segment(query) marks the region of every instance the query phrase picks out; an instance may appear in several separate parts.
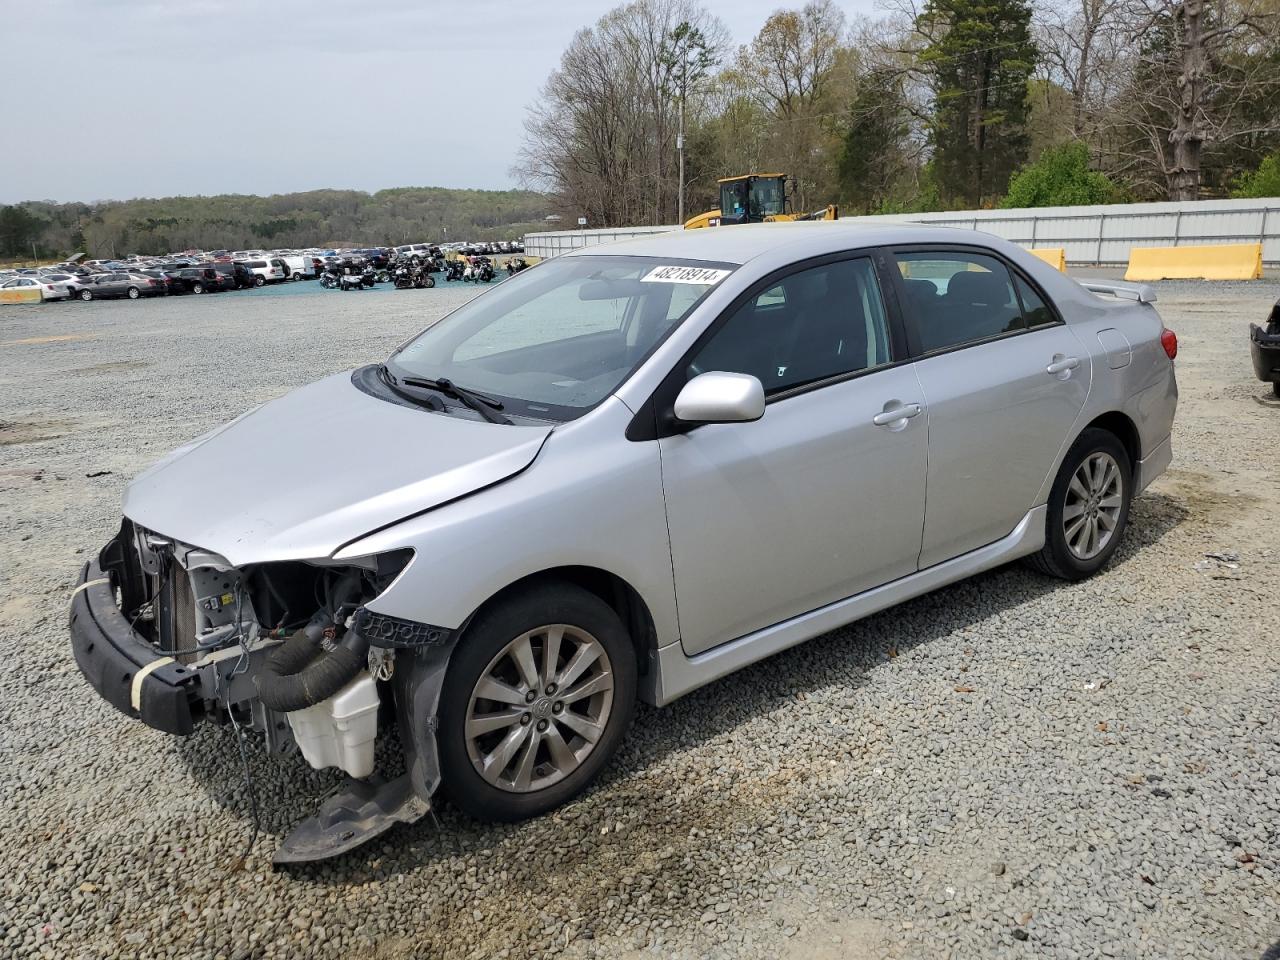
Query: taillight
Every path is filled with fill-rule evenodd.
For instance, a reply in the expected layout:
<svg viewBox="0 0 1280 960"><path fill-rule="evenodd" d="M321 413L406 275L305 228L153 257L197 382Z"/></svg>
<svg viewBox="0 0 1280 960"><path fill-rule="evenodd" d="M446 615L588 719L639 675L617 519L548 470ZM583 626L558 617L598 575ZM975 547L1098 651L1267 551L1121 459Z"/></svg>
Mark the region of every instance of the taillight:
<svg viewBox="0 0 1280 960"><path fill-rule="evenodd" d="M1167 328L1162 331L1160 338L1161 344L1170 360L1176 359L1178 350L1178 343L1176 334Z"/></svg>

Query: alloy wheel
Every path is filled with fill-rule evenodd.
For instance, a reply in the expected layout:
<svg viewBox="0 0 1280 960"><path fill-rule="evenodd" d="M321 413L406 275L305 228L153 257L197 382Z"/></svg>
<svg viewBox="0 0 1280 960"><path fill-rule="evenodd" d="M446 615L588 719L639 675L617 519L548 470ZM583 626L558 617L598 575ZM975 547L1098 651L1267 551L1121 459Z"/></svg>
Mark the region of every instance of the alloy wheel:
<svg viewBox="0 0 1280 960"><path fill-rule="evenodd" d="M508 792L527 793L543 789L563 780L585 761L604 734L614 705L614 672L605 647L586 630L567 624L548 624L522 634L509 642L489 663L474 686L467 709L465 732L467 752L477 773L492 786Z"/></svg>
<svg viewBox="0 0 1280 960"><path fill-rule="evenodd" d="M1068 485L1062 514L1065 539L1068 548L1077 559L1087 561L1097 556L1107 547L1117 527L1123 505L1123 478L1119 465L1109 453L1098 450L1085 458L1074 472Z"/></svg>

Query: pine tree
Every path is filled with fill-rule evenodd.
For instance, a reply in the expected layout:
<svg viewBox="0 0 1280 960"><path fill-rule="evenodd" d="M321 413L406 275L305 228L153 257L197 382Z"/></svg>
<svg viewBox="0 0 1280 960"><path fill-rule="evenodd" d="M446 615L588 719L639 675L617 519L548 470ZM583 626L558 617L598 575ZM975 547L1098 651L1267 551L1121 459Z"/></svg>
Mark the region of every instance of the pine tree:
<svg viewBox="0 0 1280 960"><path fill-rule="evenodd" d="M1031 9L1026 0L928 0L916 28L930 41L919 59L932 78L935 112L931 127L934 150L934 166L941 193L946 201L975 207L990 203L1003 194L1013 171L1026 160L1029 145L1028 122L1030 110L1027 86L1038 54L1030 35Z"/></svg>
<svg viewBox="0 0 1280 960"><path fill-rule="evenodd" d="M863 214L873 214L891 195L905 167L904 145L909 129L906 104L897 74L886 69L871 72L860 80L858 89L850 107L849 120L838 163L838 178L842 203Z"/></svg>

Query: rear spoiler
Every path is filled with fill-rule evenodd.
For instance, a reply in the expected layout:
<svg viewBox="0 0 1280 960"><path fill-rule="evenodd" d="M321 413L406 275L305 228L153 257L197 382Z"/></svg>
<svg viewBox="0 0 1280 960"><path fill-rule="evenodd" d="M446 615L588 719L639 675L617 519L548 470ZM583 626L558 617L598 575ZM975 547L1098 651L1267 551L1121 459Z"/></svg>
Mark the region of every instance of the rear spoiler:
<svg viewBox="0 0 1280 960"><path fill-rule="evenodd" d="M1084 288L1094 293L1110 294L1118 298L1134 300L1141 303L1154 303L1158 299L1155 291L1150 285L1117 281L1087 280L1078 281Z"/></svg>

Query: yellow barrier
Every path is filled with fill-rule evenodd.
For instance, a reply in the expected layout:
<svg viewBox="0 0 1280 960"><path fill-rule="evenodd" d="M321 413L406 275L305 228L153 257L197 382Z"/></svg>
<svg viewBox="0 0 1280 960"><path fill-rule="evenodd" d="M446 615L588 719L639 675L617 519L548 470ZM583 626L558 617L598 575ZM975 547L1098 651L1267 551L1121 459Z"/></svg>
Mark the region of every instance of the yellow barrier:
<svg viewBox="0 0 1280 960"><path fill-rule="evenodd" d="M20 287L0 290L0 304L32 302L41 302L42 296L39 287Z"/></svg>
<svg viewBox="0 0 1280 960"><path fill-rule="evenodd" d="M1131 248L1129 263L1124 279L1128 281L1147 281L1169 279L1248 280L1262 279L1262 245L1258 243L1241 244L1199 245L1195 246Z"/></svg>
<svg viewBox="0 0 1280 960"><path fill-rule="evenodd" d="M1061 272L1066 272L1066 265L1065 248L1038 248L1028 250L1029 253L1047 263Z"/></svg>

